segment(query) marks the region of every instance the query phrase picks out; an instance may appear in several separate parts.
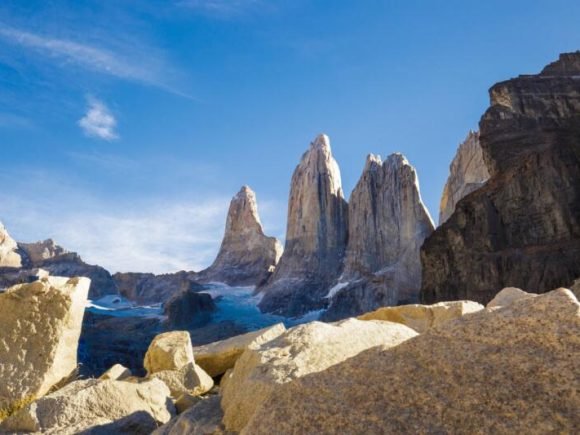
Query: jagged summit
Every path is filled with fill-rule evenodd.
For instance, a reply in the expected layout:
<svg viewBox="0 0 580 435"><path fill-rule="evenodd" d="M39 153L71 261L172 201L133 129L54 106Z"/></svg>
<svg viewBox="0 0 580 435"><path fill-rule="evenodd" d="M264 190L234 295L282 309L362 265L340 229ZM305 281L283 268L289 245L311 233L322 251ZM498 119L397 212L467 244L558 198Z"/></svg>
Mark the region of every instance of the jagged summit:
<svg viewBox="0 0 580 435"><path fill-rule="evenodd" d="M288 208L288 219L285 251L274 273L266 285L259 289L264 295L259 307L264 311L293 316L324 306L324 297L329 286L340 274L347 238L347 205L342 192L340 170L330 151L330 142L327 136L321 134L311 144L293 173Z"/></svg>
<svg viewBox="0 0 580 435"><path fill-rule="evenodd" d="M273 237L265 236L259 215L256 196L253 190L245 184L231 200L227 217L225 231L219 253L211 266L198 274L198 280L203 281L214 281L223 282L230 285L257 285L263 282L269 275L281 256L282 248L280 243Z"/></svg>
<svg viewBox="0 0 580 435"><path fill-rule="evenodd" d="M580 76L580 50L575 52L565 53L560 54L559 59L545 67L540 74L542 76Z"/></svg>

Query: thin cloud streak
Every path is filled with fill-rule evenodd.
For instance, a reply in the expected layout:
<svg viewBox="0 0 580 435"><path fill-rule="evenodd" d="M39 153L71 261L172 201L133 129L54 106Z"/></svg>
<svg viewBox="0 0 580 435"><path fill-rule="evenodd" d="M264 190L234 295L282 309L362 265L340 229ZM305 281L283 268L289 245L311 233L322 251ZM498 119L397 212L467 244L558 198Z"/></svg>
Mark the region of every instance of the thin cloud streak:
<svg viewBox="0 0 580 435"><path fill-rule="evenodd" d="M166 78L173 76L175 72L161 61L151 56L151 50L143 48L139 49L134 46L124 48L121 52L98 46L31 32L0 24L0 38L13 45L19 46L34 51L54 60L64 62L65 67L72 65L93 72L158 88L175 95L192 100L197 101L196 98L168 83ZM136 57L135 53L143 53Z"/></svg>
<svg viewBox="0 0 580 435"><path fill-rule="evenodd" d="M88 104L87 113L78 122L78 124L87 136L101 139L107 141L111 141L117 139L119 137L116 131L117 121L106 105L102 102L94 98L90 97L88 100Z"/></svg>
<svg viewBox="0 0 580 435"><path fill-rule="evenodd" d="M228 17L238 15L261 4L261 0L183 0L178 2L178 5L210 15L214 15L224 17Z"/></svg>

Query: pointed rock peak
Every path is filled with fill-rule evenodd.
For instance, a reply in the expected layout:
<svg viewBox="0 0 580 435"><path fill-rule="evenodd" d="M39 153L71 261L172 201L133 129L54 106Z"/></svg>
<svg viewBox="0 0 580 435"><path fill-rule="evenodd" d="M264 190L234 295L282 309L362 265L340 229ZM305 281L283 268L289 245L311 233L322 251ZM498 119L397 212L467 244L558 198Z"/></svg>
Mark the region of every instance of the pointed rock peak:
<svg viewBox="0 0 580 435"><path fill-rule="evenodd" d="M226 234L230 231L254 229L261 233L263 232L262 226L258 212L256 196L253 190L245 184L236 195L231 199L226 226Z"/></svg>
<svg viewBox="0 0 580 435"><path fill-rule="evenodd" d="M384 163L384 166L389 166L398 168L399 167L408 166L414 169L410 164L409 162L403 154L397 152L392 154L388 156Z"/></svg>
<svg viewBox="0 0 580 435"><path fill-rule="evenodd" d="M319 134L310 145L312 149L320 149L329 153L331 152L330 144L330 140L328 136L325 134Z"/></svg>
<svg viewBox="0 0 580 435"><path fill-rule="evenodd" d="M247 185L243 185L239 191L233 199L234 200L246 199L252 201L256 202L256 197L255 192Z"/></svg>
<svg viewBox="0 0 580 435"><path fill-rule="evenodd" d="M381 156L379 155L375 155L371 153L372 154L368 154L366 159L364 171L372 170L370 169L375 170L381 166L382 164Z"/></svg>

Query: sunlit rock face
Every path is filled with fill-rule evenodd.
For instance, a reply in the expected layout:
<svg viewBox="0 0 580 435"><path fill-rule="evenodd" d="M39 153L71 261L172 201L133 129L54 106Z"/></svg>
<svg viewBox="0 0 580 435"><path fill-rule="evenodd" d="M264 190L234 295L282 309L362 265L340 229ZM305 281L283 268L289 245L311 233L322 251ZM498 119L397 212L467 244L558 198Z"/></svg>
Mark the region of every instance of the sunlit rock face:
<svg viewBox="0 0 580 435"><path fill-rule="evenodd" d="M349 206L349 237L344 269L338 287L343 286L335 295L331 295L330 307L324 315L325 320L335 320L373 310L381 306L418 301L421 279L420 248L424 240L433 230L433 224L429 214L421 199L416 171L402 154L394 153L382 162L379 156L369 155L361 177L351 195Z"/></svg>
<svg viewBox="0 0 580 435"><path fill-rule="evenodd" d="M323 308L327 302L324 297L341 272L347 239L348 219L348 207L343 195L339 166L332 156L329 139L326 135L319 135L310 145L293 174L289 201L287 230L285 250L274 273L265 285L258 289L264 294L260 306L262 311L294 316L313 310Z"/></svg>
<svg viewBox="0 0 580 435"><path fill-rule="evenodd" d="M2 223L0 221L0 267L5 267L16 268L21 267L21 257L17 251L17 244L15 240L10 236Z"/></svg>
<svg viewBox="0 0 580 435"><path fill-rule="evenodd" d="M232 286L244 286L261 284L266 280L282 255L282 247L276 238L265 236L258 212L257 202L255 193L247 186L243 186L230 203L226 224L225 234L217 257L209 268L199 273L196 279L201 282L215 281L225 283Z"/></svg>
<svg viewBox="0 0 580 435"><path fill-rule="evenodd" d="M504 287L524 288L533 293L542 293L561 286L569 286L580 274L580 150L580 52L563 55L537 75L527 75L496 84L490 90L491 105L480 121L480 143L490 178L485 185L461 200L448 220L427 239L422 249L423 276L422 283L422 298L425 303L466 298L486 304Z"/></svg>
<svg viewBox="0 0 580 435"><path fill-rule="evenodd" d="M470 131L465 141L461 143L450 166L450 173L444 188L440 203L439 220L439 225L443 224L451 215L454 211L455 207L459 200L481 187L489 177L489 173L486 166L483 157L483 153L479 141L479 132Z"/></svg>

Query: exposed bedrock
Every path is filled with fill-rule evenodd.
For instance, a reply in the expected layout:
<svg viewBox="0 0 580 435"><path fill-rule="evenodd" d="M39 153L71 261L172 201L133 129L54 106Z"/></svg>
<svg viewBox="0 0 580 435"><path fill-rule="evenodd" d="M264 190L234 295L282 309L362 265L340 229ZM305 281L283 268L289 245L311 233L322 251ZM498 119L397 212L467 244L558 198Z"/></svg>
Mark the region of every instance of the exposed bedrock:
<svg viewBox="0 0 580 435"><path fill-rule="evenodd" d="M558 61L546 67L540 74L523 76L496 84L490 90L491 105L480 121L480 143L490 178L484 186L459 201L451 217L427 239L422 249L423 276L422 283L422 300L427 303L447 300L466 299L488 303L500 289L507 287L524 288L533 293L542 293L561 286L570 286L580 274L580 150L580 52L561 55Z"/></svg>
<svg viewBox="0 0 580 435"><path fill-rule="evenodd" d="M343 194L339 167L332 155L329 140L326 135L319 135L310 145L309 149L303 156L292 177L288 211L288 219L285 249L278 265L267 283L257 289L264 295L260 305L260 310L290 316L297 316L312 310L323 308L327 303L326 294L341 273L347 238L348 207Z"/></svg>

